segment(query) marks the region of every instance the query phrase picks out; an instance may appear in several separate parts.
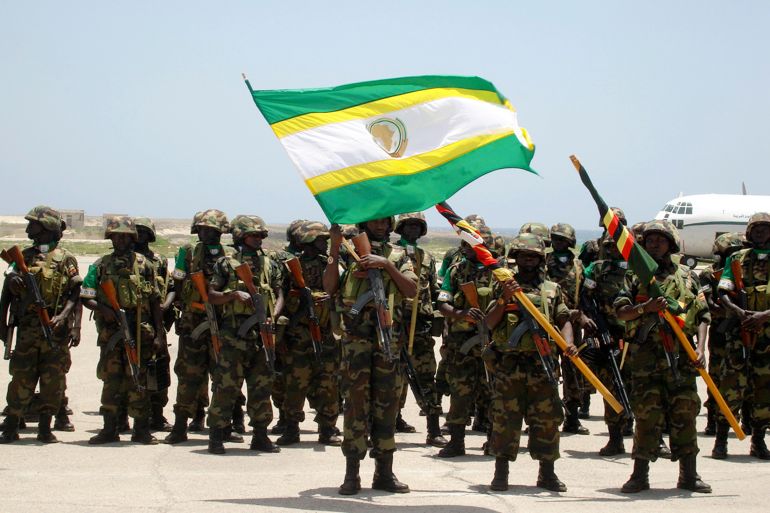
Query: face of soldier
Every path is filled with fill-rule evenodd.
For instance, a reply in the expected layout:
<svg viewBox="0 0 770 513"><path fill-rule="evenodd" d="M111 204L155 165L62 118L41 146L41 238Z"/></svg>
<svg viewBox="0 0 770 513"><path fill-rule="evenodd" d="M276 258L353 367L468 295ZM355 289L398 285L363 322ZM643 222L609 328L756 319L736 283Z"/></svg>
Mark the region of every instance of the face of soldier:
<svg viewBox="0 0 770 513"><path fill-rule="evenodd" d="M26 230L28 238L37 244L43 244L51 242L56 239L56 234L45 229L43 225L38 221L29 221Z"/></svg>
<svg viewBox="0 0 770 513"><path fill-rule="evenodd" d="M220 243L221 235L219 231L214 228L206 226L199 226L198 229L198 238L201 243L208 245L215 245Z"/></svg>
<svg viewBox="0 0 770 513"><path fill-rule="evenodd" d="M250 250L257 250L261 249L264 237L264 234L260 233L249 233L244 237L243 241L243 245Z"/></svg>
<svg viewBox="0 0 770 513"><path fill-rule="evenodd" d="M618 260L622 258L620 253L615 242L613 241L610 243L605 243L604 247L610 260Z"/></svg>
<svg viewBox="0 0 770 513"><path fill-rule="evenodd" d="M390 229L390 218L383 218L374 220L367 221L365 227L370 237L377 241L383 241L387 240Z"/></svg>
<svg viewBox="0 0 770 513"><path fill-rule="evenodd" d="M421 223L417 222L405 222L402 226L402 235L405 240L410 243L415 243L421 235L422 231L422 227Z"/></svg>
<svg viewBox="0 0 770 513"><path fill-rule="evenodd" d="M652 232L647 235L644 240L644 246L646 251L657 261L663 260L665 256L669 255L671 245L669 239L665 236L661 234Z"/></svg>
<svg viewBox="0 0 770 513"><path fill-rule="evenodd" d="M476 255L472 248L469 244L464 241L461 244L461 251L465 257L467 259L473 261L477 261Z"/></svg>
<svg viewBox="0 0 770 513"><path fill-rule="evenodd" d="M750 236L750 240L755 248L762 249L767 249L770 244L770 225L766 224L759 224L751 228Z"/></svg>
<svg viewBox="0 0 770 513"><path fill-rule="evenodd" d="M150 230L144 227L137 227L138 238L137 242L137 246L146 247L149 243L152 238L152 234Z"/></svg>
<svg viewBox="0 0 770 513"><path fill-rule="evenodd" d="M319 254L327 254L329 246L329 238L325 237L317 237L310 246L310 247L314 249L316 255Z"/></svg>
<svg viewBox="0 0 770 513"><path fill-rule="evenodd" d="M569 240L563 237L554 234L551 238L554 251L559 252L566 252L570 248L571 244Z"/></svg>
<svg viewBox="0 0 770 513"><path fill-rule="evenodd" d="M131 248L134 241L133 236L127 233L115 233L110 236L115 253L120 254L124 254L128 252Z"/></svg>
<svg viewBox="0 0 770 513"><path fill-rule="evenodd" d="M516 263L520 272L527 274L536 272L541 262L542 257L537 253L529 251L518 251L516 255Z"/></svg>

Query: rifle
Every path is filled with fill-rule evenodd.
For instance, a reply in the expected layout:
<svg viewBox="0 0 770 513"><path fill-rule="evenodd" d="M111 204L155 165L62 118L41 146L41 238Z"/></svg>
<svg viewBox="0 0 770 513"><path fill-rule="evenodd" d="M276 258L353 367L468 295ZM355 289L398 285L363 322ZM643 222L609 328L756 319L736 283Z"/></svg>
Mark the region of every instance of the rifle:
<svg viewBox="0 0 770 513"><path fill-rule="evenodd" d="M25 311L28 304L34 305L38 315L43 333L47 341L51 348L55 348L51 326L51 321L43 298L34 275L31 274L24 260L23 254L18 246L14 246L3 253L2 257L8 262L15 264L16 271L20 274L24 282L27 293L25 298L22 302L17 311L20 313Z"/></svg>
<svg viewBox="0 0 770 513"><path fill-rule="evenodd" d="M662 312L658 312L659 319L658 324L659 333L661 337L662 344L664 348L666 359L674 377L674 381L678 382L680 378L678 370L677 361L678 360L677 355L673 352L674 346L673 339L667 328L667 326Z"/></svg>
<svg viewBox="0 0 770 513"><path fill-rule="evenodd" d="M258 292L254 283L254 277L251 269L248 263L244 262L235 268L236 275L245 284L251 299L255 313L244 321L239 328L238 333L238 338L244 338L248 332L255 324L259 323L259 328L260 336L265 353L268 367L272 374L276 374L275 365L275 350L274 327L272 323L272 318L266 314L266 309L263 295Z"/></svg>
<svg viewBox="0 0 770 513"><path fill-rule="evenodd" d="M373 300L376 312L378 341L381 350L389 362L396 360L391 349L392 333L392 319L388 304L382 276L380 269L370 269L366 271L370 286L370 290L361 295L351 309L350 313L355 316L359 315L364 306ZM352 238L357 254L361 257L371 254L371 244L365 231Z"/></svg>
<svg viewBox="0 0 770 513"><path fill-rule="evenodd" d="M285 264L290 271L299 290L300 296L300 306L308 318L309 328L313 349L317 362L321 363L322 349L322 336L319 321L315 312L315 304L312 291L306 284L303 274L301 264L298 258L295 257L286 261Z"/></svg>
<svg viewBox="0 0 770 513"><path fill-rule="evenodd" d="M192 334L193 338L198 338L207 328L210 332L211 342L216 363L219 363L219 358L221 350L221 344L215 309L213 305L209 302L208 289L208 283L202 271L198 271L190 274L189 276L196 289L201 297L207 320L202 323L194 329Z"/></svg>
<svg viewBox="0 0 770 513"><path fill-rule="evenodd" d="M12 308L12 299L7 280L4 283L0 297L0 327L4 326L5 330L0 334L5 346L3 356L4 360L10 360L12 353L14 332L18 324L17 316L14 308ZM3 249L3 258L6 252Z"/></svg>
<svg viewBox="0 0 770 513"><path fill-rule="evenodd" d="M488 336L489 334L485 318L476 324L478 333L462 344L460 351L467 355L471 348L478 344L481 344L482 351L488 344ZM460 285L461 291L472 308L481 309L479 301L478 292L474 282L467 282Z"/></svg>
<svg viewBox="0 0 770 513"><path fill-rule="evenodd" d="M731 267L736 288L731 294L734 303L743 310L748 310L748 301L743 276L743 269L739 260L732 260ZM742 354L744 361L748 361L751 349L753 349L755 342L755 335L742 328L740 328L740 334L742 345ZM718 330L720 333L724 334L734 329L740 322L739 318L734 315L730 315L719 325Z"/></svg>
<svg viewBox="0 0 770 513"><path fill-rule="evenodd" d="M139 361L136 342L128 322L126 311L120 307L115 286L112 280L106 280L99 285L106 297L109 305L117 319L119 324L119 331L113 335L107 346L107 351L112 350L117 343L122 340L134 383L138 390L145 388L140 384L139 377Z"/></svg>
<svg viewBox="0 0 770 513"><path fill-rule="evenodd" d="M400 358L406 375L407 381L417 403L421 410L427 414L436 407L433 398L430 398L427 390L423 388L413 364L412 359L407 350L406 345L402 345L400 352Z"/></svg>

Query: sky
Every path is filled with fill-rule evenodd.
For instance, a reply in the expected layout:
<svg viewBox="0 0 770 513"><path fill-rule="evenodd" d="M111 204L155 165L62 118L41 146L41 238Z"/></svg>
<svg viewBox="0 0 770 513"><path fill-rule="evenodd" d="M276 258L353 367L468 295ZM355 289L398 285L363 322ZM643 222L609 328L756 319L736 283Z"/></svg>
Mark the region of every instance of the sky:
<svg viewBox="0 0 770 513"><path fill-rule="evenodd" d="M770 2L762 1L489 1L225 1L0 1L0 184L0 214L20 214L37 204L84 210L88 216L114 212L163 218L191 218L195 211L218 207L229 214L257 214L273 225L299 218L323 219L323 214L252 101L240 75L245 72L255 89L312 88L399 76L437 74L482 76L509 98L537 147L532 164L540 177L516 170L497 170L461 189L448 201L459 214L479 213L493 227L516 227L528 221L567 222L580 229L598 226L598 213L567 157L578 154L608 204L622 207L631 223L650 219L669 200L679 195L713 192L739 193L743 181L751 194L770 194L766 138L770 116ZM432 210L427 217L432 226L446 223Z"/></svg>

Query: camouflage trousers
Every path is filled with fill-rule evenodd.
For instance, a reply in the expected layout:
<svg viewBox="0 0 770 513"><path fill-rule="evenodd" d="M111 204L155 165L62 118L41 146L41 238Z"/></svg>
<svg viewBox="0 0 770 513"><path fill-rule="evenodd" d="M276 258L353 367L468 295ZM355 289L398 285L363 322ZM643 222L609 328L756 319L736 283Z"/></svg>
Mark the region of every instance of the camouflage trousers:
<svg viewBox="0 0 770 513"><path fill-rule="evenodd" d="M371 456L376 458L386 453L395 451L395 423L399 408L399 396L402 384L397 361L388 361L381 352L375 334L367 338L362 338L346 333L343 339L341 369L344 404L344 437L341 449L346 458L364 459L367 450L366 435L369 434L372 445Z"/></svg>
<svg viewBox="0 0 770 513"><path fill-rule="evenodd" d="M618 395L616 389L613 385L613 377L612 372L608 363L604 363L597 366L597 370L592 368L599 379L610 391L617 399ZM604 420L607 426L622 426L626 424L626 419L624 412L618 413L609 405L606 400L603 400L604 412ZM628 385L630 380L624 377L622 378L630 400L630 391Z"/></svg>
<svg viewBox="0 0 770 513"><path fill-rule="evenodd" d="M285 395L281 409L287 420L297 422L304 420L304 403L307 398L316 412L314 420L320 427L335 427L339 415L339 399L338 381L339 365L337 343L330 332L323 338L321 362L316 359L309 333L303 332L294 334L287 333L285 340L287 351L284 360L283 372Z"/></svg>
<svg viewBox="0 0 770 513"><path fill-rule="evenodd" d="M66 386L66 374L71 364L70 351L66 342L66 333L54 333L53 342L55 346L53 349L42 335L38 315L26 315L20 319L17 331L17 338L10 362L9 370L11 378L7 391L8 414L19 416L23 415L33 397L38 381L40 385L40 398L41 404L40 413L54 415L58 412Z"/></svg>
<svg viewBox="0 0 770 513"><path fill-rule="evenodd" d="M210 336L207 331L196 340L192 338L191 333L200 323L206 321L206 316L188 312L184 312L177 322L177 332L179 336L179 346L174 369L178 381L177 388L176 402L173 409L175 414L190 418L194 416L202 397L206 395L208 378L213 359Z"/></svg>
<svg viewBox="0 0 770 513"><path fill-rule="evenodd" d="M727 340L725 334L718 331L718 327L721 321L713 321L709 326L708 351L708 362L707 367L709 373L717 387L721 389L720 381L725 359L727 355ZM705 404L709 411L716 411L718 408L714 399L708 389L707 391L708 397Z"/></svg>
<svg viewBox="0 0 770 513"><path fill-rule="evenodd" d="M449 425L453 424L466 425L469 421L474 412L474 405L479 411L488 412L490 394L483 362L481 358L481 348L477 345L471 348L466 356L459 350L463 343L475 333L450 333L447 338L447 344L448 350L446 358L447 365L446 374L450 389L450 407L446 417L446 423Z"/></svg>
<svg viewBox="0 0 770 513"><path fill-rule="evenodd" d="M572 363L568 357L561 355L562 387L563 400L565 404L571 402L576 402L581 403L585 394L589 394L595 391Z"/></svg>
<svg viewBox="0 0 770 513"><path fill-rule="evenodd" d="M770 428L770 338L761 336L756 339L754 347L748 354L748 361L744 360L742 344L740 340L730 340L727 345L728 349L726 356L723 362L719 388L721 393L734 415L737 415L744 401L750 398L753 404L752 417L753 426ZM726 422L724 416L718 411L718 418L720 422Z"/></svg>
<svg viewBox="0 0 770 513"><path fill-rule="evenodd" d="M633 373L631 383L630 398L634 415L636 421L632 457L652 461L658 458L658 447L665 421L668 417L670 428L669 441L673 462L687 455L699 453L695 421L700 408L700 401L697 391L695 376L692 371L686 370L680 365L680 380L675 381L670 369L658 369L649 373Z"/></svg>
<svg viewBox="0 0 770 513"><path fill-rule="evenodd" d="M560 425L564 419L558 391L549 380L538 358L536 353L510 353L498 356L494 367L494 374L491 407L492 431L489 444L490 454L515 461L519 450L522 424L524 420L529 427L528 448L531 457L536 460L553 461L559 458Z"/></svg>
<svg viewBox="0 0 770 513"><path fill-rule="evenodd" d="M219 360L212 368L212 398L208 413L208 426L215 428L223 428L230 425L233 409L239 399L244 382L247 390L246 407L250 420L249 425L253 427L266 427L272 421L273 415L270 399L273 377L268 365L264 351L257 347L254 341L246 341L238 339L235 333L223 328L220 332L222 347Z"/></svg>
<svg viewBox="0 0 770 513"><path fill-rule="evenodd" d="M438 414L442 413L441 402L436 390L436 373L437 367L434 349L435 345L435 341L429 331L422 333L415 333L411 359L419 380L420 386L425 392L427 401L433 406L425 413L429 415ZM404 376L404 384L400 404L400 408L404 408L407 396L408 384Z"/></svg>

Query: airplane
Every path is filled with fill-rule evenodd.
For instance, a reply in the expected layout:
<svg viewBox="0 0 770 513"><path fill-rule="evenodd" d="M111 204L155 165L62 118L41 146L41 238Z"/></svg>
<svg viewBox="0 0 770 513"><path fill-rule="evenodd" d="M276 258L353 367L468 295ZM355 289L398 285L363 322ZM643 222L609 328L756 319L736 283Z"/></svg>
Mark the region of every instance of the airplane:
<svg viewBox="0 0 770 513"><path fill-rule="evenodd" d="M698 258L712 259L712 247L716 237L727 232L744 232L750 216L758 212L770 212L770 195L747 195L744 184L742 194L708 194L681 196L669 201L656 215L655 220L669 219L678 230L682 241L682 263L694 269Z"/></svg>

